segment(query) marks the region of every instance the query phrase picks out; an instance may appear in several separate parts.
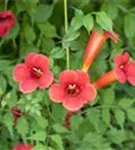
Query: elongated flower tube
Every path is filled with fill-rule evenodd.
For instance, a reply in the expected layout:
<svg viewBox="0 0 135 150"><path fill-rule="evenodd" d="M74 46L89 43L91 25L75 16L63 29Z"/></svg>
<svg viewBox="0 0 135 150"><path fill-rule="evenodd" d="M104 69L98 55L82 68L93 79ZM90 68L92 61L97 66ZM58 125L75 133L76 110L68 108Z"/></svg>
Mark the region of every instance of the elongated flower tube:
<svg viewBox="0 0 135 150"><path fill-rule="evenodd" d="M115 81L119 81L121 83L126 83L127 80L131 85L135 86L135 61L129 61L129 55L126 51L125 53L121 55L119 54L114 57L115 67L114 69L106 73L97 80L94 84L97 90L98 89L102 87L106 86Z"/></svg>
<svg viewBox="0 0 135 150"><path fill-rule="evenodd" d="M92 32L92 33L89 40L88 39L88 43L86 47L84 57L82 70L85 72L87 72L88 68L91 66L93 61L99 52L101 48L104 43L108 38L112 39L116 44L118 40L118 35L116 33L112 33L107 31L103 31L102 33L98 32L95 28Z"/></svg>

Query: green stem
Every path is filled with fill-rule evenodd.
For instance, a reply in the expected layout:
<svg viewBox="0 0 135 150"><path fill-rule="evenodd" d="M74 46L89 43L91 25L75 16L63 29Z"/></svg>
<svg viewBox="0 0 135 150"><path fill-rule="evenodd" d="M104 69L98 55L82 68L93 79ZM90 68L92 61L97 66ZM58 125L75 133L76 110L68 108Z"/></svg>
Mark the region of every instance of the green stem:
<svg viewBox="0 0 135 150"><path fill-rule="evenodd" d="M64 14L65 28L65 32L67 35L68 31L68 15L67 4L67 0L64 0ZM66 58L67 68L69 71L70 67L70 53L69 55L70 52L68 46L66 49Z"/></svg>
<svg viewBox="0 0 135 150"><path fill-rule="evenodd" d="M8 2L8 0L5 0L5 4L4 9L7 10Z"/></svg>

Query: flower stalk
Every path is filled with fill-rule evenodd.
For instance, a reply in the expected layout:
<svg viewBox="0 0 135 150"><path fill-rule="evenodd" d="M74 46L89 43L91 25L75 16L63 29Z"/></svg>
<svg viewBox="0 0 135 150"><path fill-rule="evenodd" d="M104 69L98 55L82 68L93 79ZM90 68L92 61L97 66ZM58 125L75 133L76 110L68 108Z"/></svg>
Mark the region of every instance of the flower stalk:
<svg viewBox="0 0 135 150"><path fill-rule="evenodd" d="M65 28L65 32L67 35L68 31L68 11L67 6L68 8L67 4L67 0L64 0L64 14ZM70 52L68 46L66 49L66 64L68 71L70 68Z"/></svg>

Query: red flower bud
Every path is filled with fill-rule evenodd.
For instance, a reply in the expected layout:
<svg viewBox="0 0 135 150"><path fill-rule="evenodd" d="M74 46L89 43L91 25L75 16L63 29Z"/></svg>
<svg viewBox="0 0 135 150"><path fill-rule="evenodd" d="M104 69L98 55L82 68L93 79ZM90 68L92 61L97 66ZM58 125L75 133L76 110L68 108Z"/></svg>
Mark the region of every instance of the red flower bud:
<svg viewBox="0 0 135 150"><path fill-rule="evenodd" d="M117 43L118 37L119 36L115 33L111 33L107 31L105 31L101 33L97 31L94 29L92 32L92 33L89 40L88 39L88 43L86 47L84 57L82 70L86 72L87 72L88 69L91 65L93 61L99 52L102 46L107 39L110 38L116 43Z"/></svg>

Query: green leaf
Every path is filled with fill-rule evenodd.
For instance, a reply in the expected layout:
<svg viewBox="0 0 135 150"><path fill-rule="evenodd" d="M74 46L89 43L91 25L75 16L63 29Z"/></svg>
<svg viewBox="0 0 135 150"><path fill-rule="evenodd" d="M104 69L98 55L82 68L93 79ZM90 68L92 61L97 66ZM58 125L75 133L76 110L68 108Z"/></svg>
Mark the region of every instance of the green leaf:
<svg viewBox="0 0 135 150"><path fill-rule="evenodd" d="M52 49L51 54L50 54L52 58L59 59L65 56L65 50L60 47L56 47Z"/></svg>
<svg viewBox="0 0 135 150"><path fill-rule="evenodd" d="M33 28L28 24L24 24L23 28L24 32L24 35L27 43L30 44L35 40L36 36Z"/></svg>
<svg viewBox="0 0 135 150"><path fill-rule="evenodd" d="M123 127L125 120L125 114L122 110L118 109L117 108L114 112L117 124L118 124L122 127Z"/></svg>
<svg viewBox="0 0 135 150"><path fill-rule="evenodd" d="M56 149L54 150L64 150L63 145L62 139L61 139L60 135L52 135L51 134L50 139L52 143L52 147Z"/></svg>
<svg viewBox="0 0 135 150"><path fill-rule="evenodd" d="M74 115L71 117L70 124L72 130L78 129L78 128L81 123L83 118L82 117L78 115L79 116L76 115Z"/></svg>
<svg viewBox="0 0 135 150"><path fill-rule="evenodd" d="M5 70L5 69L9 68L10 64L10 61L8 60L2 60L1 58L0 63L0 71L4 72Z"/></svg>
<svg viewBox="0 0 135 150"><path fill-rule="evenodd" d="M36 117L35 115L34 119L35 117L37 124L40 128L44 129L48 126L48 122L45 118L37 116L39 117Z"/></svg>
<svg viewBox="0 0 135 150"><path fill-rule="evenodd" d="M53 129L58 133L69 133L69 130L68 132L67 128L64 127L62 123L62 125L60 124L55 124L54 126L53 124Z"/></svg>
<svg viewBox="0 0 135 150"><path fill-rule="evenodd" d="M27 9L27 13L32 17L36 11L37 7L37 2L38 4L39 0L33 0L35 1L31 0L24 0L24 2L25 6L24 4L26 11Z"/></svg>
<svg viewBox="0 0 135 150"><path fill-rule="evenodd" d="M34 134L29 137L26 138L29 139L37 141L45 141L46 137L46 132L44 131L40 131Z"/></svg>
<svg viewBox="0 0 135 150"><path fill-rule="evenodd" d="M83 24L86 29L87 29L87 30L89 34L92 29L94 25L94 23L93 18L91 14L87 14L83 19Z"/></svg>
<svg viewBox="0 0 135 150"><path fill-rule="evenodd" d="M104 105L112 105L114 103L115 95L113 88L109 88L107 89L102 91L101 95L102 99L101 103L102 102Z"/></svg>
<svg viewBox="0 0 135 150"><path fill-rule="evenodd" d="M127 114L130 121L131 120L133 122L135 122L135 108L130 108L127 110Z"/></svg>
<svg viewBox="0 0 135 150"><path fill-rule="evenodd" d="M52 115L54 119L55 117L55 121L59 122L60 123L61 122L62 124L65 119L65 116L66 112L65 108L62 108L64 107L58 104L52 104Z"/></svg>
<svg viewBox="0 0 135 150"><path fill-rule="evenodd" d="M34 16L34 21L38 23L43 23L47 21L51 16L53 12L53 7L54 9L53 5L41 5L41 3L38 7L36 12Z"/></svg>
<svg viewBox="0 0 135 150"><path fill-rule="evenodd" d="M83 21L83 15L84 17L83 12L79 11L81 10L76 10L75 14L75 18L74 16L71 22L71 28L75 31L76 31L81 28L83 24L82 19Z"/></svg>
<svg viewBox="0 0 135 150"><path fill-rule="evenodd" d="M18 133L23 137L25 137L28 132L29 127L28 124L27 120L23 117L22 117L18 119L17 122L16 128Z"/></svg>
<svg viewBox="0 0 135 150"><path fill-rule="evenodd" d="M110 109L108 108L103 108L102 111L102 117L103 121L107 124L106 125L110 126L110 119L111 121L110 113Z"/></svg>
<svg viewBox="0 0 135 150"><path fill-rule="evenodd" d="M118 144L120 144L125 140L126 136L124 130L118 130L115 128L113 128L107 132L108 139L113 143Z"/></svg>
<svg viewBox="0 0 135 150"><path fill-rule="evenodd" d="M100 114L101 116L100 111L100 110L95 108L91 108L87 114L87 116L90 121L93 125L97 133L98 132L99 132L100 118Z"/></svg>
<svg viewBox="0 0 135 150"><path fill-rule="evenodd" d="M70 42L78 38L80 34L81 33L77 32L69 31L69 32L65 40L68 42Z"/></svg>
<svg viewBox="0 0 135 150"><path fill-rule="evenodd" d="M118 102L118 106L122 107L121 108L126 110L127 109L132 106L135 102L135 100L134 99L124 98L122 100L121 98Z"/></svg>
<svg viewBox="0 0 135 150"><path fill-rule="evenodd" d="M15 24L15 25L10 31L8 35L8 36L5 37L5 39L10 39L14 38L14 40L17 36L20 30L20 26L18 22Z"/></svg>
<svg viewBox="0 0 135 150"><path fill-rule="evenodd" d="M7 86L7 82L4 76L1 75L0 78L0 95L3 95L6 91Z"/></svg>
<svg viewBox="0 0 135 150"><path fill-rule="evenodd" d="M113 31L113 24L111 19L106 13L102 11L103 12L96 13L96 20L97 22L102 28L111 32Z"/></svg>
<svg viewBox="0 0 135 150"><path fill-rule="evenodd" d="M129 13L125 16L124 21L124 32L126 36L126 37L130 38L134 38L132 37L135 36L135 30L133 30L135 26L135 14Z"/></svg>
<svg viewBox="0 0 135 150"><path fill-rule="evenodd" d="M9 132L12 138L13 138L13 123L14 125L13 120L13 115L10 113L6 113L3 117L2 121L8 129Z"/></svg>
<svg viewBox="0 0 135 150"><path fill-rule="evenodd" d="M49 22L47 22L43 24L38 24L38 26L42 34L46 36L44 37L50 37L48 38L57 37L56 29L54 25Z"/></svg>

